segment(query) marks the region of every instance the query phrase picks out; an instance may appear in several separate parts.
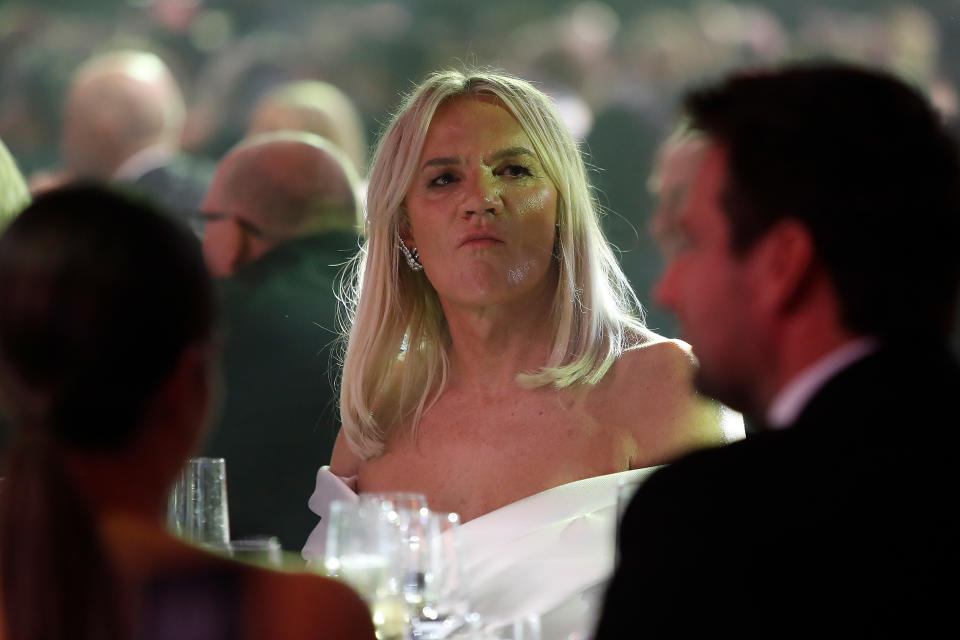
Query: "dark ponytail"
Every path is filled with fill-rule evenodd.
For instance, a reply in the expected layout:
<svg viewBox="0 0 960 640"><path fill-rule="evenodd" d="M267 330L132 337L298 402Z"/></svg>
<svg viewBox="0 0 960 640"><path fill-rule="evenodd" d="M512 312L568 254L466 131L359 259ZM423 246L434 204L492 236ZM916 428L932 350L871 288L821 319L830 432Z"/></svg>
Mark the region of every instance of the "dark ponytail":
<svg viewBox="0 0 960 640"><path fill-rule="evenodd" d="M212 290L194 235L147 204L96 185L75 185L40 195L0 237L0 388L15 431L6 464L0 516L0 573L8 636L16 640L115 639L130 636L117 582L97 532L95 518L70 479L64 452L108 453L122 450L139 432L150 397L171 372L187 344L210 336L213 324Z"/></svg>
<svg viewBox="0 0 960 640"><path fill-rule="evenodd" d="M2 521L0 525L0 556L2 564L3 603L9 637L13 639L54 640L77 638L116 640L127 637L116 581L103 550L91 515L67 478L59 444L38 430L19 430L8 454L2 493Z"/></svg>

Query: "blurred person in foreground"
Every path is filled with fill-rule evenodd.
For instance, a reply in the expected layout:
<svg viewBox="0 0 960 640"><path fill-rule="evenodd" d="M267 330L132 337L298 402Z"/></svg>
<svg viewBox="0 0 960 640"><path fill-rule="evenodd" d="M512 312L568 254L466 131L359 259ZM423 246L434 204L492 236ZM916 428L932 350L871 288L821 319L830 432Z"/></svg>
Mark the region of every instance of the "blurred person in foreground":
<svg viewBox="0 0 960 640"><path fill-rule="evenodd" d="M163 515L170 485L203 433L210 405L215 348L212 290L198 245L191 233L148 206L98 187L79 185L43 193L0 236L0 390L17 432L5 462L2 496L2 591L0 595L0 635L11 638L305 638L374 638L368 610L358 596L339 583L308 574L288 574L233 562L184 543L164 530Z"/></svg>
<svg viewBox="0 0 960 640"><path fill-rule="evenodd" d="M477 611L491 621L511 620L533 612L544 615L545 638L586 632L593 623L590 591L612 571L613 514L617 483L696 448L722 444L743 425L724 431L719 406L699 399L690 388L695 362L683 344L661 338L644 327L639 306L601 232L581 155L550 99L527 82L496 72L432 74L409 96L379 142L369 187L367 240L355 263L341 398L342 425L328 474L321 472L311 506L324 519L326 495L335 473L360 491L411 491L425 494L430 508L462 515L462 552ZM323 520L303 551L308 556L321 552Z"/></svg>
<svg viewBox="0 0 960 640"><path fill-rule="evenodd" d="M930 637L958 629L953 611L958 554L958 415L960 369L947 347L960 271L960 168L956 143L926 99L901 81L879 71L826 63L736 75L685 97L686 132L673 142L661 170L661 207L652 226L668 262L657 289L658 301L676 313L701 365L694 379L699 390L755 418L762 432L721 450L694 453L654 475L640 488L626 512L620 533L621 561L608 593L596 640L630 637L694 637L705 633L746 637Z"/></svg>
<svg viewBox="0 0 960 640"><path fill-rule="evenodd" d="M343 264L357 252L357 176L345 154L324 138L301 132L278 132L255 136L232 149L219 165L202 209L207 220L203 246L209 268L221 281L226 333L223 361L226 391L218 428L204 450L207 454L226 458L231 495L231 529L237 535L276 534L285 548L300 549L315 521L306 504L319 466L329 461L339 421L335 413L333 381L336 377L330 347L337 337L335 279Z"/></svg>
<svg viewBox="0 0 960 640"><path fill-rule="evenodd" d="M72 77L65 103L62 148L63 174L56 179L62 182L78 179L92 179L130 184L181 219L190 222L199 235L201 230L192 214L198 209L209 182L211 168L208 163L179 151L185 116L184 98L176 80L167 65L155 54L137 50L120 50L97 55L84 62Z"/></svg>
<svg viewBox="0 0 960 640"><path fill-rule="evenodd" d="M301 80L282 84L270 91L255 105L250 119L247 136L282 130L296 130L309 132L326 138L346 153L358 174L362 175L366 172L367 138L359 112L348 96L337 87L329 83L316 80Z"/></svg>

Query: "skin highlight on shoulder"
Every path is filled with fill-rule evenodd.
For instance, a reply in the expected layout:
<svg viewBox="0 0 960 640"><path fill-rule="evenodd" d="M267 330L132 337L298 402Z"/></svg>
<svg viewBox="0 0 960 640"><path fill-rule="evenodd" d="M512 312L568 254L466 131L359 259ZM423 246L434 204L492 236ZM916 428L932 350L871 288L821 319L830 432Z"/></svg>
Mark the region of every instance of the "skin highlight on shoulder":
<svg viewBox="0 0 960 640"><path fill-rule="evenodd" d="M640 468L669 462L695 449L723 444L726 440L721 422L720 405L695 393L692 382L698 362L686 342L658 337L625 352L593 392L586 399L585 410L608 425L623 425L629 444L631 468Z"/></svg>

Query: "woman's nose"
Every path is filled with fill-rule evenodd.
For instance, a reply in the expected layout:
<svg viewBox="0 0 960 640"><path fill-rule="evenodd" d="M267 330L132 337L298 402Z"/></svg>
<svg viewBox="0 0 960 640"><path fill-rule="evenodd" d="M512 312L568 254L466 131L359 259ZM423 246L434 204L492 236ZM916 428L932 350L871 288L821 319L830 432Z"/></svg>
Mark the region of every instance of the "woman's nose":
<svg viewBox="0 0 960 640"><path fill-rule="evenodd" d="M486 172L482 172L470 182L462 206L463 213L468 216L481 213L485 213L495 216L500 214L502 210L502 202L499 192L499 188L495 181L494 176Z"/></svg>

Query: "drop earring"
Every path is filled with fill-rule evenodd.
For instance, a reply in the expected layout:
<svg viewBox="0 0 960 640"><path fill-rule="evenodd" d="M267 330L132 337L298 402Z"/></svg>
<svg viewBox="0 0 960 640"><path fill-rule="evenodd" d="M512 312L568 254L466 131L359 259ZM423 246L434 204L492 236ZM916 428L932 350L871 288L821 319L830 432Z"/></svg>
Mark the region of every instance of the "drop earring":
<svg viewBox="0 0 960 640"><path fill-rule="evenodd" d="M397 233L398 246L406 261L410 269L415 272L423 271L423 266L419 259L418 249L416 247L411 251Z"/></svg>

